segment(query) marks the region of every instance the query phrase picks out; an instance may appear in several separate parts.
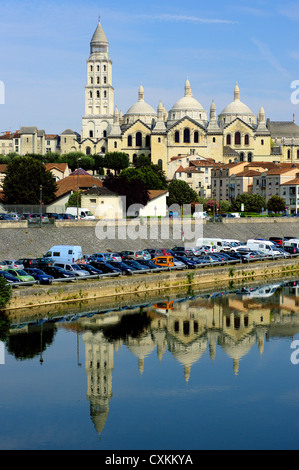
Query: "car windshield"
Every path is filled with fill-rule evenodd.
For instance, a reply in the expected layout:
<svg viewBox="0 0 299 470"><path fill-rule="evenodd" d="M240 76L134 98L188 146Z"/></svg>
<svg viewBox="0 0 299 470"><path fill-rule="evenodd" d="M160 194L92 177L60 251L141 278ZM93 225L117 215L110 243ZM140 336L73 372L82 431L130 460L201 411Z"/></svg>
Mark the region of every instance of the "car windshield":
<svg viewBox="0 0 299 470"><path fill-rule="evenodd" d="M77 265L72 265L72 268L75 270L81 270L81 268Z"/></svg>
<svg viewBox="0 0 299 470"><path fill-rule="evenodd" d="M23 270L18 270L18 274L22 276L26 276L29 274L27 273Z"/></svg>

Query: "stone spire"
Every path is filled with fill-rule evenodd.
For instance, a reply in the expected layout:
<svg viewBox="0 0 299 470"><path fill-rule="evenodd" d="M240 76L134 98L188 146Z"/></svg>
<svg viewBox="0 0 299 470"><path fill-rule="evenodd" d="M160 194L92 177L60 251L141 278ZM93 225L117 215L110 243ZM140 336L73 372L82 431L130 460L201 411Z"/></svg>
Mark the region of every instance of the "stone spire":
<svg viewBox="0 0 299 470"><path fill-rule="evenodd" d="M192 95L193 97L191 88L190 83L188 77L187 78L185 85L185 97L190 96L192 97Z"/></svg>
<svg viewBox="0 0 299 470"><path fill-rule="evenodd" d="M208 133L216 133L221 132L217 119L217 113L216 106L214 101L213 99L210 109L210 120L207 129Z"/></svg>
<svg viewBox="0 0 299 470"><path fill-rule="evenodd" d="M240 101L240 90L237 82L234 90L234 101Z"/></svg>
<svg viewBox="0 0 299 470"><path fill-rule="evenodd" d="M138 101L144 101L144 89L141 83L138 94Z"/></svg>
<svg viewBox="0 0 299 470"><path fill-rule="evenodd" d="M153 129L153 133L165 133L166 131L166 127L164 119L165 111L165 109L161 101L160 102L157 109L157 120Z"/></svg>

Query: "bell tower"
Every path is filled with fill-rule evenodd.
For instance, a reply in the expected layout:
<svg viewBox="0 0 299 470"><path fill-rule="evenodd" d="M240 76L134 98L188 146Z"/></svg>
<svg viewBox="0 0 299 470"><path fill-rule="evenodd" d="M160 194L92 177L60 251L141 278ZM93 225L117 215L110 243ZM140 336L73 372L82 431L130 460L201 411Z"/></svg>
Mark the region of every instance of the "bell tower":
<svg viewBox="0 0 299 470"><path fill-rule="evenodd" d="M103 29L99 17L99 22L90 44L90 55L87 61L87 83L85 89L85 114L82 121L82 140L89 138L96 140L107 137L111 129L113 123L114 107L114 89L112 86L112 63L109 56L109 43Z"/></svg>

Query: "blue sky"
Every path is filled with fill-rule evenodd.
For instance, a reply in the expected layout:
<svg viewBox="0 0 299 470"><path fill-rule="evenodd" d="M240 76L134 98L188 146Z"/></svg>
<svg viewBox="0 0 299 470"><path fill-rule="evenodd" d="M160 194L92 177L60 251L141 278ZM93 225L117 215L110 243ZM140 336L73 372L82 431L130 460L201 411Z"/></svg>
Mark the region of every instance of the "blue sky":
<svg viewBox="0 0 299 470"><path fill-rule="evenodd" d="M84 89L86 82L86 61L89 55L89 43L96 28L99 14L109 42L110 57L113 62L113 85L115 89L115 105L124 113L137 101L138 89L141 81L145 90L145 100L156 109L160 100L168 110L183 96L185 80L189 77L194 97L208 110L214 98L218 114L232 100L235 83L239 84L242 100L257 114L261 106L265 108L266 116L273 120L291 120L294 112L299 124L299 106L291 103L291 82L299 79L299 46L296 34L299 26L299 2L258 0L239 1L233 0L208 2L199 0L153 0L146 2L112 0L108 2L96 0L31 0L1 0L0 34L1 54L0 80L5 83L5 104L0 104L0 131L14 131L23 126L35 126L49 133L62 133L67 127L81 133L81 122L84 111Z"/></svg>

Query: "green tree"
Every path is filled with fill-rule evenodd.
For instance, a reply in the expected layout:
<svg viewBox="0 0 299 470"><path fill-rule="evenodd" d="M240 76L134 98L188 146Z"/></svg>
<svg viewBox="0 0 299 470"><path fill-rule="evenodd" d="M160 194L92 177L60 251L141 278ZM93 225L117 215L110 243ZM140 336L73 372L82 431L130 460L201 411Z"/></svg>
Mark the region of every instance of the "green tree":
<svg viewBox="0 0 299 470"><path fill-rule="evenodd" d="M106 168L114 171L115 175L121 171L129 167L130 163L129 157L126 153L118 152L110 152L105 155L104 162L104 168Z"/></svg>
<svg viewBox="0 0 299 470"><path fill-rule="evenodd" d="M258 194L247 194L243 193L243 194L237 196L232 202L231 207L231 211L234 212L240 212L241 210L241 205L244 204L244 211L247 212L251 212L260 213L264 207L265 210L266 206L266 201L264 197Z"/></svg>
<svg viewBox="0 0 299 470"><path fill-rule="evenodd" d="M121 175L126 177L129 180L140 179L145 185L148 190L160 190L167 189L167 185L164 182L154 170L151 166L146 166L142 168L128 168L122 171Z"/></svg>
<svg viewBox="0 0 299 470"><path fill-rule="evenodd" d="M169 191L168 206L175 204L177 204L181 206L185 204L190 204L195 202L199 202L199 198L196 192L192 189L190 187L186 182L179 180L173 180L169 185L168 189Z"/></svg>
<svg viewBox="0 0 299 470"><path fill-rule="evenodd" d="M267 205L267 209L270 211L275 212L284 212L285 210L285 200L282 198L276 195L273 195L268 201Z"/></svg>
<svg viewBox="0 0 299 470"><path fill-rule="evenodd" d="M80 192L74 192L74 193L70 195L68 202L67 201L66 207L77 207L77 203L78 203L78 207L81 207L81 201L82 191L78 191Z"/></svg>
<svg viewBox="0 0 299 470"><path fill-rule="evenodd" d="M126 211L132 204L140 204L144 206L148 203L149 199L149 194L147 189L144 183L139 179L133 179L129 180L126 176L122 175L117 176L111 174L107 175L103 182L103 185L110 190L120 195L126 197Z"/></svg>
<svg viewBox="0 0 299 470"><path fill-rule="evenodd" d="M40 203L40 185L42 185L42 191L43 203L47 204L51 202L55 199L55 194L57 190L57 184L51 172L45 170L44 164L40 161L30 157L15 157L7 166L6 176L3 185L4 199L4 203L9 204L23 205L28 204L32 205Z"/></svg>

